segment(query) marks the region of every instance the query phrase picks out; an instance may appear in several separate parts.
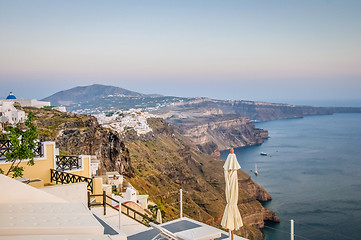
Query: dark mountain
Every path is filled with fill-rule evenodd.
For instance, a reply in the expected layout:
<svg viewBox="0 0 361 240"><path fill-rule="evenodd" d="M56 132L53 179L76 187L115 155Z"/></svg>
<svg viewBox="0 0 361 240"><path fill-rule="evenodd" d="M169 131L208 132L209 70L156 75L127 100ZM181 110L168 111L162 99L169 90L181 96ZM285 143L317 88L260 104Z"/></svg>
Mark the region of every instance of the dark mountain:
<svg viewBox="0 0 361 240"><path fill-rule="evenodd" d="M73 104L77 104L85 102L92 101L110 96L127 97L138 97L149 96L147 95L125 89L117 87L97 84L95 84L88 86L80 86L70 89L58 92L41 100L46 101L50 101L52 105L59 106L63 105L64 106L68 106Z"/></svg>

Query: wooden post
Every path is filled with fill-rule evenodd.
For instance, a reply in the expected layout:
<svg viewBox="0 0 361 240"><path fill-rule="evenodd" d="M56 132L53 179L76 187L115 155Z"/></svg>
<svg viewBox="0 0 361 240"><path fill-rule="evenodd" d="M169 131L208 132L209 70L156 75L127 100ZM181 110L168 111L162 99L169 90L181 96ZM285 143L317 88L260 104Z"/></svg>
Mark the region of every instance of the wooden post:
<svg viewBox="0 0 361 240"><path fill-rule="evenodd" d="M294 220L291 220L291 240L294 240Z"/></svg>
<svg viewBox="0 0 361 240"><path fill-rule="evenodd" d="M103 191L103 203L104 211L104 215L106 215L106 193L107 192Z"/></svg>
<svg viewBox="0 0 361 240"><path fill-rule="evenodd" d="M89 211L91 209L90 202L90 193L91 192L87 191L88 201L88 205Z"/></svg>
<svg viewBox="0 0 361 240"><path fill-rule="evenodd" d="M121 203L119 199L119 231L121 228Z"/></svg>

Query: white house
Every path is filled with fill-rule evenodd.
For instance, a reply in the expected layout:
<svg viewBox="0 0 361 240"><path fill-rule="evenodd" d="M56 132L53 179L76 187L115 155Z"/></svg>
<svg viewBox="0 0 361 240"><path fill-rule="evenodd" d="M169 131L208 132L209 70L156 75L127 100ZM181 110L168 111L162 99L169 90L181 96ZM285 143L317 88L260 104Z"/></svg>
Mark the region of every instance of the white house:
<svg viewBox="0 0 361 240"><path fill-rule="evenodd" d="M126 202L131 201L138 204L139 205L144 209L147 209L148 205L148 195L138 195L136 190L134 188L130 187L129 186L126 190L125 197L121 199L122 203Z"/></svg>
<svg viewBox="0 0 361 240"><path fill-rule="evenodd" d="M26 118L25 113L24 111L16 109L13 102L4 100L5 101L0 101L0 122L10 123L11 124L15 124L19 123L24 122Z"/></svg>
<svg viewBox="0 0 361 240"><path fill-rule="evenodd" d="M107 175L108 180L107 178L108 185L109 184L116 187L116 188L120 190L120 188L123 184L123 175L122 175L117 172L108 172L106 173Z"/></svg>

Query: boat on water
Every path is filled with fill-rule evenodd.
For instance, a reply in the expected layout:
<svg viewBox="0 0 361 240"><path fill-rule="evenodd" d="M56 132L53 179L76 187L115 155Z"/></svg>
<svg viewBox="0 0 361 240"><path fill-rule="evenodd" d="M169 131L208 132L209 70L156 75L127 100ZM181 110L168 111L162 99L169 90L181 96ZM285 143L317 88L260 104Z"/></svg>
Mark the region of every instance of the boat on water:
<svg viewBox="0 0 361 240"><path fill-rule="evenodd" d="M255 164L255 168L254 173L257 177L258 175L258 173L257 164Z"/></svg>
<svg viewBox="0 0 361 240"><path fill-rule="evenodd" d="M261 152L260 155L265 156L269 155L268 154L264 152Z"/></svg>

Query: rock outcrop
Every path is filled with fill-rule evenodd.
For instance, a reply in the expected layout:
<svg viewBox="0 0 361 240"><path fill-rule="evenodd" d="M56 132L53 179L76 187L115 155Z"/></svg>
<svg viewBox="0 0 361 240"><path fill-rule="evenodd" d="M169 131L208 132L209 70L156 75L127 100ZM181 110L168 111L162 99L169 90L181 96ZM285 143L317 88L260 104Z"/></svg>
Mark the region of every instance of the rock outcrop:
<svg viewBox="0 0 361 240"><path fill-rule="evenodd" d="M203 117L191 117L183 119L170 118L169 120L183 136L186 136L204 152L213 154L219 150L224 150L233 147L240 147L261 144L265 138L268 138L268 131L256 128L249 118L234 114L230 114L226 115L214 115Z"/></svg>
<svg viewBox="0 0 361 240"><path fill-rule="evenodd" d="M55 140L59 148L64 151L77 155L85 154L92 155L96 155L101 161L99 172L101 174L107 171L116 171L129 177L134 176L134 170L132 167L128 150L119 135L109 129L103 128L99 126L94 126L83 130L63 128ZM94 119L91 118L90 122L94 124Z"/></svg>
<svg viewBox="0 0 361 240"><path fill-rule="evenodd" d="M254 198L260 201L265 202L271 200L273 200L272 199L271 195L267 192L260 186L251 180L251 177L247 174L248 175L244 175L238 182L239 182L239 186L243 189L246 189L249 194Z"/></svg>
<svg viewBox="0 0 361 240"><path fill-rule="evenodd" d="M102 173L106 171L117 171L126 176L130 177L134 176L134 170L132 166L128 150L120 136L115 132L109 129L101 127L94 117L69 113L64 113L48 109L25 108L26 112L31 111L36 115L35 123L38 128L40 137L44 140L51 141L55 141L58 148L63 155L96 155L101 161L99 172Z"/></svg>

